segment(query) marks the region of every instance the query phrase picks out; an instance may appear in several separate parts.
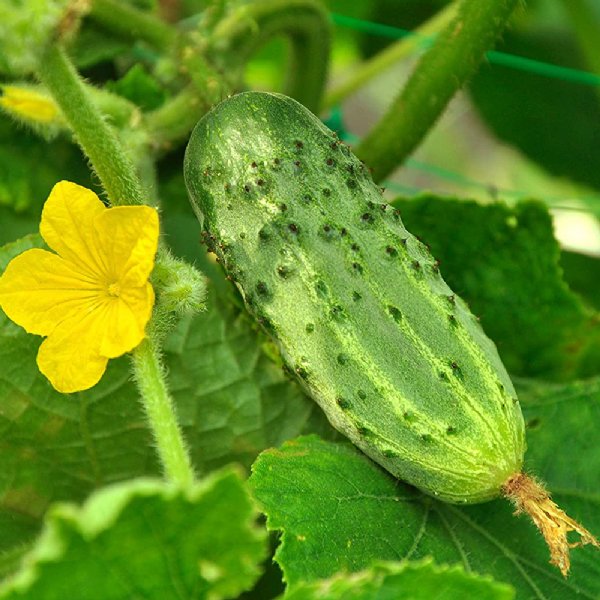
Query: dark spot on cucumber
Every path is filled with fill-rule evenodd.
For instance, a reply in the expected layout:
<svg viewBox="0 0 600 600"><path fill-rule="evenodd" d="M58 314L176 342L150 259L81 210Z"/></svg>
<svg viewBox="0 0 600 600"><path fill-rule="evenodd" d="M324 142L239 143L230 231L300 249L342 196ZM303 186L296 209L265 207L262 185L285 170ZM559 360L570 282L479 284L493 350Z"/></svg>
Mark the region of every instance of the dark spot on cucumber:
<svg viewBox="0 0 600 600"><path fill-rule="evenodd" d="M227 182L224 185L224 189L228 194L231 190L231 184Z"/></svg>
<svg viewBox="0 0 600 600"><path fill-rule="evenodd" d="M337 361L340 365L344 366L344 365L348 364L349 360L349 356L347 354L341 353L337 355Z"/></svg>
<svg viewBox="0 0 600 600"><path fill-rule="evenodd" d="M454 435L457 433L457 429L453 426L448 426L446 430L446 434L449 435Z"/></svg>
<svg viewBox="0 0 600 600"><path fill-rule="evenodd" d="M396 322L400 322L401 321L403 316L401 311L396 307L391 305L388 305L388 311L392 317Z"/></svg>
<svg viewBox="0 0 600 600"><path fill-rule="evenodd" d="M439 273L439 269L440 263L437 259L433 264L432 267L433 272L435 273Z"/></svg>
<svg viewBox="0 0 600 600"><path fill-rule="evenodd" d="M267 333L271 334L275 333L275 328L271 320L264 316L260 317L258 317L257 321L263 328Z"/></svg>
<svg viewBox="0 0 600 600"><path fill-rule="evenodd" d="M312 196L309 194L305 194L302 198L303 201L308 204L312 202L313 200Z"/></svg>
<svg viewBox="0 0 600 600"><path fill-rule="evenodd" d="M278 158L274 158L273 161L273 168L276 170L278 170L281 165L281 160Z"/></svg>
<svg viewBox="0 0 600 600"><path fill-rule="evenodd" d="M347 229L345 228L341 228L340 232L341 236L346 236L347 234Z"/></svg>
<svg viewBox="0 0 600 600"><path fill-rule="evenodd" d="M305 329L308 334L313 333L315 329L315 325L312 323L307 323Z"/></svg>
<svg viewBox="0 0 600 600"><path fill-rule="evenodd" d="M302 149L304 146L303 142L299 140L296 140L295 143L295 147L298 149Z"/></svg>
<svg viewBox="0 0 600 600"><path fill-rule="evenodd" d="M335 161L333 158L329 157L330 158L327 158L325 162L326 162L327 166L331 167L335 166Z"/></svg>
<svg viewBox="0 0 600 600"><path fill-rule="evenodd" d="M251 164L251 168L257 168L258 166L259 165L255 162L257 161L253 161Z"/></svg>
<svg viewBox="0 0 600 600"><path fill-rule="evenodd" d="M364 223L368 223L370 224L374 222L374 221L373 217L371 213L366 212L361 215L361 219Z"/></svg>
<svg viewBox="0 0 600 600"><path fill-rule="evenodd" d="M241 239L245 239L246 237L246 233L242 231L242 232L239 233L239 238Z"/></svg>
<svg viewBox="0 0 600 600"><path fill-rule="evenodd" d="M457 326L458 323L456 318L455 315L451 314L449 314L448 317L449 323L450 321L451 326Z"/></svg>
<svg viewBox="0 0 600 600"><path fill-rule="evenodd" d="M359 435L366 437L370 436L372 433L371 429L363 425L358 425L357 423L357 431Z"/></svg>
<svg viewBox="0 0 600 600"><path fill-rule="evenodd" d="M350 408L351 404L349 401L344 398L340 396L336 398L336 402L339 407L344 410Z"/></svg>
<svg viewBox="0 0 600 600"><path fill-rule="evenodd" d="M458 364L454 361L453 360L450 364L451 367L454 375L457 377L462 380L463 379L463 375L462 370Z"/></svg>
<svg viewBox="0 0 600 600"><path fill-rule="evenodd" d="M330 313L332 318L336 321L340 322L345 320L346 318L346 314L342 306L338 305L335 305L331 308Z"/></svg>
<svg viewBox="0 0 600 600"><path fill-rule="evenodd" d="M352 179L347 179L346 183L347 185L350 189L354 189L356 188L358 184L357 184L356 180Z"/></svg>
<svg viewBox="0 0 600 600"><path fill-rule="evenodd" d="M352 263L352 265L353 271L359 274L362 274L363 272L363 268L361 264L356 262Z"/></svg>
<svg viewBox="0 0 600 600"><path fill-rule="evenodd" d="M259 230L259 237L262 241L266 241L270 239L271 238L271 234L268 230L266 225Z"/></svg>
<svg viewBox="0 0 600 600"><path fill-rule="evenodd" d="M328 294L328 290L326 285L324 281L320 280L318 280L315 284L315 290L318 296L322 298L326 298Z"/></svg>
<svg viewBox="0 0 600 600"><path fill-rule="evenodd" d="M403 414L403 419L409 423L416 421L416 415L413 413L409 411L405 411Z"/></svg>
<svg viewBox="0 0 600 600"><path fill-rule="evenodd" d="M286 212L288 208L287 205L288 204L282 203L278 206L281 212Z"/></svg>
<svg viewBox="0 0 600 600"><path fill-rule="evenodd" d="M264 281L259 281L256 285L256 290L257 294L263 297L269 297L270 295L270 291L267 285Z"/></svg>
<svg viewBox="0 0 600 600"><path fill-rule="evenodd" d="M401 214L399 210L398 209L394 209L392 213L393 217L397 220L400 218L400 214Z"/></svg>
<svg viewBox="0 0 600 600"><path fill-rule="evenodd" d="M298 226L294 223L290 223L288 226L288 229L294 234L298 234L299 230Z"/></svg>
<svg viewBox="0 0 600 600"><path fill-rule="evenodd" d="M450 303L450 304L455 305L456 303L456 299L454 294L447 296L447 298Z"/></svg>
<svg viewBox="0 0 600 600"><path fill-rule="evenodd" d="M440 380L445 381L443 382L448 382L449 380L447 373L445 371L441 371L440 370L439 375Z"/></svg>
<svg viewBox="0 0 600 600"><path fill-rule="evenodd" d="M330 197L331 193L331 190L328 188L324 188L322 191L324 196L329 197Z"/></svg>
<svg viewBox="0 0 600 600"><path fill-rule="evenodd" d="M325 224L322 228L320 232L322 238L323 237L326 241L330 241L335 238L335 232L331 225L327 224Z"/></svg>
<svg viewBox="0 0 600 600"><path fill-rule="evenodd" d="M429 434L422 434L421 437L422 441L426 443L430 443L433 441L433 437Z"/></svg>
<svg viewBox="0 0 600 600"><path fill-rule="evenodd" d="M396 451L392 449L384 449L382 452L383 456L387 458L396 458L400 456L400 454Z"/></svg>
<svg viewBox="0 0 600 600"><path fill-rule="evenodd" d="M421 269L421 263L417 260L413 260L411 264L412 268L416 271L420 271Z"/></svg>
<svg viewBox="0 0 600 600"><path fill-rule="evenodd" d="M352 297L354 302L361 300L362 297L360 293L356 291L353 291Z"/></svg>
<svg viewBox="0 0 600 600"><path fill-rule="evenodd" d="M284 265L280 265L277 269L278 274L282 279L286 279L291 275L292 271L288 266Z"/></svg>
<svg viewBox="0 0 600 600"><path fill-rule="evenodd" d="M389 256L394 257L398 255L398 253L397 249L391 246L387 246L386 248L386 252Z"/></svg>
<svg viewBox="0 0 600 600"><path fill-rule="evenodd" d="M250 185L246 184L245 184L243 189L244 189L245 192L248 193L252 190L251 189Z"/></svg>
<svg viewBox="0 0 600 600"><path fill-rule="evenodd" d="M351 246L351 248L353 251L358 252L360 249L360 247L355 243L354 242Z"/></svg>
<svg viewBox="0 0 600 600"><path fill-rule="evenodd" d="M263 179L259 179L256 181L256 185L259 186L263 186L264 184L265 183Z"/></svg>
<svg viewBox="0 0 600 600"><path fill-rule="evenodd" d="M301 366L297 366L295 370L298 377L299 377L303 380L307 380L309 375L308 372L305 367Z"/></svg>
<svg viewBox="0 0 600 600"><path fill-rule="evenodd" d="M297 160L293 163L296 170L300 170L301 166L301 161Z"/></svg>
<svg viewBox="0 0 600 600"><path fill-rule="evenodd" d="M366 399L367 395L365 391L361 390L358 390L357 393L358 397L363 400Z"/></svg>

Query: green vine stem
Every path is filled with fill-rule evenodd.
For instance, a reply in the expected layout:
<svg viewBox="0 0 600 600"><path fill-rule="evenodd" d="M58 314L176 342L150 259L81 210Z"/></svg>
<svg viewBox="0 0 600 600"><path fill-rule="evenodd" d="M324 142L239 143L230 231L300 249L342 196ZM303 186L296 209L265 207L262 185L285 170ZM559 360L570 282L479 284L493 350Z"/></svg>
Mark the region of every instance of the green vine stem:
<svg viewBox="0 0 600 600"><path fill-rule="evenodd" d="M351 76L345 81L326 94L322 108L327 109L335 106L362 87L372 79L403 59L410 55L424 43L424 39L434 35L443 30L456 15L456 3L447 6L421 25L405 38L399 40L353 70Z"/></svg>
<svg viewBox="0 0 600 600"><path fill-rule="evenodd" d="M233 68L242 69L255 51L275 36L287 36L291 45L291 55L285 92L315 112L319 110L326 79L331 41L331 29L328 16L321 4L313 0L264 0L240 7L217 25L209 42L210 58L224 70Z"/></svg>
<svg viewBox="0 0 600 600"><path fill-rule="evenodd" d="M157 450L167 478L171 481L183 487L187 486L193 482L194 474L187 449L184 443L182 433L177 422L175 410L173 403L166 386L164 370L160 362L159 353L152 338L147 338L133 351L134 375L143 400L144 406L155 440Z"/></svg>
<svg viewBox="0 0 600 600"><path fill-rule="evenodd" d="M57 45L46 49L39 67L39 76L59 106L67 122L98 175L113 205L124 204L143 204L148 199L132 163L115 134L96 107L79 76L61 46ZM134 375L141 395L141 399L156 441L157 450L167 477L178 485L186 485L192 482L194 476L189 457L178 425L173 403L168 391L164 372L160 363L160 352L153 331L133 352ZM165 249L159 248L157 260L161 260ZM152 322L148 327L151 331L158 326Z"/></svg>
<svg viewBox="0 0 600 600"><path fill-rule="evenodd" d="M160 50L166 51L173 46L177 38L177 30L173 27L152 14L139 10L120 0L93 0L89 17L112 32L132 40L143 40Z"/></svg>
<svg viewBox="0 0 600 600"><path fill-rule="evenodd" d="M178 94L169 100L162 106L146 115L144 119L144 129L149 133L152 149L159 153L170 149L175 142L185 140L201 116L206 113L216 101L206 94L199 94L197 84L190 84Z"/></svg>
<svg viewBox="0 0 600 600"><path fill-rule="evenodd" d="M589 0L561 0L564 8L570 18L582 52L589 67L595 73L600 75L600 28L598 19L599 11L593 8ZM598 93L600 99L600 89L596 88Z"/></svg>
<svg viewBox="0 0 600 600"><path fill-rule="evenodd" d="M45 50L40 63L38 73L39 77L59 106L66 121L86 155L90 160L112 204L144 204L147 197L136 174L132 161L125 153L114 132L102 116L61 45L52 45Z"/></svg>
<svg viewBox="0 0 600 600"><path fill-rule="evenodd" d="M473 75L484 56L504 29L506 23L519 0L461 0L456 17L440 35L432 46L422 57L405 86L386 114L356 149L357 155L373 169L373 176L376 181L381 181L406 159L422 140L441 114L457 90Z"/></svg>

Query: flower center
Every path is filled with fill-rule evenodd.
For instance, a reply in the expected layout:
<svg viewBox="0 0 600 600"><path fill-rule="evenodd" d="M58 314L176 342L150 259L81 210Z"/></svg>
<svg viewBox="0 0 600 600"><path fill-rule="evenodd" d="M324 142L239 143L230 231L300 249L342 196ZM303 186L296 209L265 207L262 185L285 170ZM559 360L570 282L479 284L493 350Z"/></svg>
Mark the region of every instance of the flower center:
<svg viewBox="0 0 600 600"><path fill-rule="evenodd" d="M120 286L118 282L114 282L110 284L109 283L107 290L108 295L112 297L119 297L120 293Z"/></svg>

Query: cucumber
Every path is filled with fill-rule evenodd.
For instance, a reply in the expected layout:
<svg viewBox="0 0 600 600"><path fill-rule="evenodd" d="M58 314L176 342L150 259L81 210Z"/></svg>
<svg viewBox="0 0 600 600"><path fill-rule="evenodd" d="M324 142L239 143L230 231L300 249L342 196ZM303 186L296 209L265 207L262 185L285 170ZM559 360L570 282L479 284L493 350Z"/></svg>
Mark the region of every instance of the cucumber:
<svg viewBox="0 0 600 600"><path fill-rule="evenodd" d="M239 289L248 308L278 345L285 363L326 414L332 425L391 474L448 503L476 503L498 497L507 481L521 470L525 446L523 418L514 388L494 346L464 302L448 287L427 247L404 228L399 211L386 204L366 168L338 138L298 102L277 94L246 92L223 101L198 123L187 147L184 170L187 189L207 242Z"/></svg>

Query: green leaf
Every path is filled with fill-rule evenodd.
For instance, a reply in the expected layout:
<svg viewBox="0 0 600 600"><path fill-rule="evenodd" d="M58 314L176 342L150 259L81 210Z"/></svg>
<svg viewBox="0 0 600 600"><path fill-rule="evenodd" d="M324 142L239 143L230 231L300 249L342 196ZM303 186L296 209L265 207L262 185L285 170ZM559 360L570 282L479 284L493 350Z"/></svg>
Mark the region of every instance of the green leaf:
<svg viewBox="0 0 600 600"><path fill-rule="evenodd" d="M561 79L561 74L550 77L498 64L484 64L470 84L471 94L480 113L500 139L514 145L553 174L570 178L595 187L600 187L600 155L597 151L597 141L600 134L600 101L595 87ZM559 66L588 70L576 41L568 30L555 28L533 29L529 27L506 32L497 47L498 51Z"/></svg>
<svg viewBox="0 0 600 600"><path fill-rule="evenodd" d="M469 303L473 312L480 316L483 329L495 341L502 359L511 373L523 376L539 376L557 380L600 373L600 359L593 364L586 362L590 353L598 354L600 331L598 319L565 284L559 264L560 250L554 237L550 215L542 204L530 201L521 203L512 208L499 203L485 206L471 201L463 201L426 195L413 201L400 203L403 219L408 229L430 245L432 253L440 262L441 273L450 286Z"/></svg>
<svg viewBox="0 0 600 600"><path fill-rule="evenodd" d="M137 63L119 80L107 82L106 89L114 92L129 100L144 110L151 110L159 107L165 100L166 94L153 77L147 72L143 66Z"/></svg>
<svg viewBox="0 0 600 600"><path fill-rule="evenodd" d="M252 586L260 573L258 565L265 555L265 534L253 524L257 515L240 474L229 469L215 474L184 492L164 482L147 479L135 480L106 488L92 495L81 508L70 504L55 505L48 513L43 532L32 551L25 558L21 570L0 587L0 598L9 599L53 600L57 598L76 598L80 600L139 598L163 600L181 598L218 600L233 597Z"/></svg>
<svg viewBox="0 0 600 600"><path fill-rule="evenodd" d="M434 598L442 598L446 600L463 600L467 598L477 598L477 600L511 600L514 596L514 590L509 586L495 582L489 578L483 578L466 572L460 567L437 567L429 561L396 563L377 563L368 570L351 575L341 574L329 579L309 584L301 584L285 595L283 600L380 600L384 598L399 598L414 600L430 600Z"/></svg>
<svg viewBox="0 0 600 600"><path fill-rule="evenodd" d="M559 598L597 598L600 593L600 560L596 550L589 547L572 550L572 574L564 580L558 570L548 564L549 553L540 535L526 518L513 516L509 502L502 500L466 507L443 504L394 479L349 444L325 442L314 435L288 442L278 449L264 451L254 465L251 485L268 518L267 528L284 532L276 558L289 585L330 577L340 571L357 572L380 560L413 560L431 556L441 564L461 563L466 570L490 576L514 586L519 600ZM535 473L545 480L559 505L594 533L600 534L600 450L595 442L600 411L600 383L598 379L583 383L558 386L526 386L521 395L526 419L530 424L526 470Z"/></svg>
<svg viewBox="0 0 600 600"><path fill-rule="evenodd" d="M10 121L3 113L0 117L0 224L0 244L6 243L24 235L37 231L42 207L54 184L63 179L67 179L88 187L92 187L90 173L79 150L65 139L58 138L49 143L27 130Z"/></svg>
<svg viewBox="0 0 600 600"><path fill-rule="evenodd" d="M570 288L576 292L596 310L600 310L600 260L598 257L564 250L561 254L561 266L564 271L564 276Z"/></svg>
<svg viewBox="0 0 600 600"><path fill-rule="evenodd" d="M110 361L108 370L98 385L87 392L64 396L55 391L37 369L36 354L41 338L26 333L0 313L0 532L0 553L32 539L50 502L61 500L80 501L95 489L111 483L143 475L158 475L161 471L130 374L129 360L125 357ZM228 296L217 296L211 288L208 311L180 322L165 341L165 361L178 414L197 472L206 473L234 460L248 467L260 451L299 434L316 408L261 350L261 338ZM40 243L40 238L35 236L0 249L0 269L13 256Z"/></svg>

